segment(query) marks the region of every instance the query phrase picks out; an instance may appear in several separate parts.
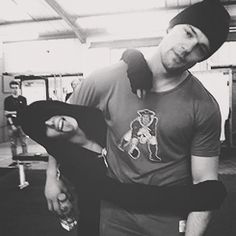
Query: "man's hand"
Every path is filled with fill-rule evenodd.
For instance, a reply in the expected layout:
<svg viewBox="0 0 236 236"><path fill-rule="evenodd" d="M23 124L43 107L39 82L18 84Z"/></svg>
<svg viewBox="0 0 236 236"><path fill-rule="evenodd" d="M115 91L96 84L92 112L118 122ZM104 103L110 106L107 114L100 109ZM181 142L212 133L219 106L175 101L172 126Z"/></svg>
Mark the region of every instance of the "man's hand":
<svg viewBox="0 0 236 236"><path fill-rule="evenodd" d="M52 177L48 176L46 182L45 189L44 191L48 206L48 209L54 213L59 214L57 215L62 215L62 212L60 208L58 198L57 198L59 193L63 193L62 192L69 196L70 195L69 190L66 185L63 181L54 177Z"/></svg>
<svg viewBox="0 0 236 236"><path fill-rule="evenodd" d="M137 97L141 99L145 97L147 92L145 89L137 89L136 92Z"/></svg>

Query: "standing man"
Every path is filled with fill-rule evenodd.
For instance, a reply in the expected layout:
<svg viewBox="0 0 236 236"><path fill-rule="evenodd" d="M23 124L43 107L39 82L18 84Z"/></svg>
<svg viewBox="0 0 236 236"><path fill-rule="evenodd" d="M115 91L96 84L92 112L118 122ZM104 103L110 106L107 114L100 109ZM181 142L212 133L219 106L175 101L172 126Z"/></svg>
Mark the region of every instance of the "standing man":
<svg viewBox="0 0 236 236"><path fill-rule="evenodd" d="M67 101L74 91L75 91L76 87L80 85L83 79L84 78L77 78L79 79L74 79L71 83L72 92L66 94L65 101Z"/></svg>
<svg viewBox="0 0 236 236"><path fill-rule="evenodd" d="M195 184L208 180L217 180L218 164L218 158L220 150L221 117L219 107L216 101L200 82L187 70L197 63L209 58L226 40L229 30L229 14L217 0L204 0L185 9L170 21L168 32L147 62L153 75L153 81L152 88L142 100L131 92L127 76L127 65L122 61L106 68L92 73L81 85L79 92L75 91L70 99L70 103L96 107L102 110L108 127L107 136L107 149L108 175L121 182L163 186L178 186L185 185L191 182ZM177 236L181 235L190 236L199 236L203 235L209 222L211 213L207 211L203 212L189 212L185 215L178 215L165 212L142 212L128 211L104 200L101 207L100 236ZM61 187L51 177L53 172L53 163L46 180L58 187L57 192ZM139 129L133 143L131 132L130 131L139 120ZM150 122L146 124L140 117L144 112L149 115ZM56 205L55 198L51 192L52 203ZM155 155L153 156L151 145L155 147Z"/></svg>
<svg viewBox="0 0 236 236"><path fill-rule="evenodd" d="M27 106L27 101L25 97L21 95L20 84L16 81L12 81L9 83L12 93L13 94L5 98L4 103L5 116L7 117L7 122L10 141L12 156L13 157L17 155L17 140L19 139L22 149L22 153L26 153L28 152L27 148L27 144L26 140L27 138L23 131L19 125L17 119L17 113L22 110Z"/></svg>

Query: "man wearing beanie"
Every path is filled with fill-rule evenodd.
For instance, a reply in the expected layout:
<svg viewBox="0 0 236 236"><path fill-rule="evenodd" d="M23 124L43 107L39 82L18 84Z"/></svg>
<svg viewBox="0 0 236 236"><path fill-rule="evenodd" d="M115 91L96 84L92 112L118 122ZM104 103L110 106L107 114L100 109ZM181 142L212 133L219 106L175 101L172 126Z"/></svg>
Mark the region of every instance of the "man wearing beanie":
<svg viewBox="0 0 236 236"><path fill-rule="evenodd" d="M182 186L192 183L196 184L208 180L217 180L218 164L218 158L220 150L220 144L221 118L218 104L208 91L204 87L188 70L197 63L210 57L226 40L229 29L230 18L228 13L218 0L204 0L185 9L171 20L166 35L150 57L143 65L147 64L152 76L152 87L141 100L130 89L128 77L130 74L127 65L122 61L103 69L98 70L91 74L81 85L79 91L75 91L70 99L69 103L96 107L102 111L108 128L107 135L107 151L108 175L121 182L128 183L138 183L161 186ZM101 205L100 222L100 236L200 236L204 234L210 219L210 211L194 212L187 212L183 214L174 214L164 211L129 211L104 200ZM53 165L48 168L53 170ZM135 72L130 75L135 76Z"/></svg>

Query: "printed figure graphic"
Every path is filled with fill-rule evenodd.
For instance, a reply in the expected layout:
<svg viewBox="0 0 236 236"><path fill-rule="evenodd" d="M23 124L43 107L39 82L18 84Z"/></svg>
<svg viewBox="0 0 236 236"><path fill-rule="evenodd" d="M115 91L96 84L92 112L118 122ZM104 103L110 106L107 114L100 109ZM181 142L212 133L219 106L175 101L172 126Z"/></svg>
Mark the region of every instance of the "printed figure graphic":
<svg viewBox="0 0 236 236"><path fill-rule="evenodd" d="M134 159L138 159L140 156L140 151L138 147L139 144L148 146L149 154L149 159L152 161L161 161L161 158L157 155L158 147L158 143L156 137L156 128L158 121L158 119L153 111L146 109L142 110L140 110L137 112L139 116L134 120L133 121L130 126L131 128L123 137L119 145L119 148L123 151L126 149L131 157Z"/></svg>

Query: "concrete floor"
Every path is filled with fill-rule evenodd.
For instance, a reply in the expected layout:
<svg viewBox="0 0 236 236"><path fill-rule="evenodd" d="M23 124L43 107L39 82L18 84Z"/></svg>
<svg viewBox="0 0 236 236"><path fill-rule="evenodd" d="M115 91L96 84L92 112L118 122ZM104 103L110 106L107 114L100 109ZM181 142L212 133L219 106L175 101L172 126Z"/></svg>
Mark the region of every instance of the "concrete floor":
<svg viewBox="0 0 236 236"><path fill-rule="evenodd" d="M71 235L75 236L77 234L72 232L68 234L65 230L65 234L59 225L57 220L47 209L45 199L43 193L44 180L41 181L41 177L45 178L45 172L40 170L45 170L48 162L36 161L27 161L26 170L28 167L27 176L27 180L31 184L25 189L29 191L17 191L17 194L27 194L30 196L24 196L22 201L25 202L17 205L22 210L28 209L27 212L30 212L29 216L30 220L28 218L16 229L21 235L30 236L32 235L31 229L33 224L33 231L34 231L33 235L37 236L46 235L44 236L55 235L62 236L66 235ZM209 225L206 236L236 236L235 207L235 198L236 194L234 181L236 172L236 152L231 150L224 150L220 158L219 173L227 188L228 194L227 198L219 211L214 212L213 218ZM1 227L10 226L10 227L7 231L15 229L10 225L17 221L14 220L18 214L24 219L25 214L16 213L16 209L15 205L11 203L9 206L4 203L6 205L9 216L3 215L1 221L1 213L0 218L1 222L5 222L4 224L0 224L0 233L1 231ZM9 166L12 162L11 154L10 150L9 143L2 143L0 146L0 168L17 168L17 166ZM39 152L44 154L46 152L44 148L33 141L29 139L28 142L29 148L29 152L35 153ZM12 172L11 181L6 184L12 187L17 186L18 182L18 174L14 169ZM37 196L42 197L35 204L37 198L32 196L33 192ZM12 194L4 191L7 198L12 197ZM12 236L17 234L8 234L8 233L3 236ZM233 182L228 183L227 179L233 179ZM40 177L40 185L39 185L36 179ZM33 198L34 203L33 205L29 205ZM42 207L44 210L42 215L38 214L42 212ZM47 223L46 223L41 219L46 219ZM45 232L41 234L43 228ZM14 203L20 201L12 201ZM26 201L25 199L31 199Z"/></svg>
<svg viewBox="0 0 236 236"><path fill-rule="evenodd" d="M10 147L9 143L5 142L0 144L0 168L16 168L13 166L9 166L13 161L12 159ZM28 152L33 153L46 153L46 150L41 146L32 140L30 139L28 139ZM26 162L31 164L27 166L31 167L29 168L32 169L45 169L47 165L47 163L42 161L28 161ZM18 153L22 152L21 151L21 149L19 146L18 148Z"/></svg>

